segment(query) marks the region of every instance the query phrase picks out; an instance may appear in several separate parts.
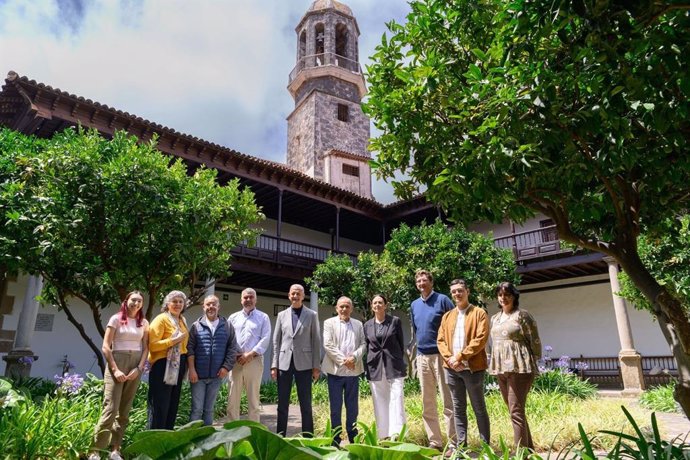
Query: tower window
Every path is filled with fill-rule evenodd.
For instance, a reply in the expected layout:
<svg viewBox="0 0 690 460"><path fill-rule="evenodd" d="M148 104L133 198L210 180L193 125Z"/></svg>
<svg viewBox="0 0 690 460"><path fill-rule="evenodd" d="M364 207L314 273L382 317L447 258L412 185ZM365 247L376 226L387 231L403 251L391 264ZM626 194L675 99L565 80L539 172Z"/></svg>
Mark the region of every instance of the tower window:
<svg viewBox="0 0 690 460"><path fill-rule="evenodd" d="M335 30L335 50L337 55L345 57L348 57L347 49L348 41L348 33L347 26L342 23L337 23Z"/></svg>
<svg viewBox="0 0 690 460"><path fill-rule="evenodd" d="M349 122L349 109L348 105L344 104L338 104L337 111L337 116L338 120L345 122Z"/></svg>
<svg viewBox="0 0 690 460"><path fill-rule="evenodd" d="M342 167L342 173L346 175L357 177L361 176L360 175L359 167L347 164L343 164Z"/></svg>
<svg viewBox="0 0 690 460"><path fill-rule="evenodd" d="M325 47L324 37L325 39L324 31L325 33L324 24L320 23L315 26L315 55L321 55L325 52L324 45Z"/></svg>

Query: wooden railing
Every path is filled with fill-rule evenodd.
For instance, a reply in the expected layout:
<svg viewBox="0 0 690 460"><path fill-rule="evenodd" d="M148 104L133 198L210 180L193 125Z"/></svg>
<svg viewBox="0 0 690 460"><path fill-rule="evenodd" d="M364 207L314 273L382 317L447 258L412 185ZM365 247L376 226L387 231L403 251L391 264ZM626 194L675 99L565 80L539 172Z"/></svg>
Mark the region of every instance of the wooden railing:
<svg viewBox="0 0 690 460"><path fill-rule="evenodd" d="M231 251L233 255L254 259L274 262L287 265L310 269L314 269L318 263L324 262L329 253L334 253L347 254L343 252L334 251L328 248L313 245L267 235L260 235L253 246L242 244ZM352 260L356 263L356 255L352 254L348 254Z"/></svg>
<svg viewBox="0 0 690 460"><path fill-rule="evenodd" d="M494 239L495 246L506 249L512 250L514 256L517 261L557 254L571 251L570 249L562 248L556 230L556 225L534 230L516 233L511 235Z"/></svg>
<svg viewBox="0 0 690 460"><path fill-rule="evenodd" d="M585 364L587 369L576 371L583 379L587 379L598 386L604 388L623 388L623 384L620 367L619 357L585 357L581 356L576 358L571 358L570 367L574 370L578 369L580 363ZM674 380L678 375L677 366L675 360L672 356L642 356L641 364L645 386L648 387L666 384Z"/></svg>

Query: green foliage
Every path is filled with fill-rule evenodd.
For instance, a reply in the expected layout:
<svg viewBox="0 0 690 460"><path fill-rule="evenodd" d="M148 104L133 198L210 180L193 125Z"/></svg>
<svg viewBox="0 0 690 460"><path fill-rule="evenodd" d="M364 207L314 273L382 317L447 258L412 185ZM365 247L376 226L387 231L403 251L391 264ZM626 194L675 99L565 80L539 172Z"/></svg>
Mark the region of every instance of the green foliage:
<svg viewBox="0 0 690 460"><path fill-rule="evenodd" d="M643 263L647 266L654 277L680 300L686 312L690 312L690 215L685 215L680 218L664 220L663 226L654 233L650 232L643 234L638 240L638 250ZM625 272L621 272L619 276L621 283L621 290L619 294L631 302L638 308L653 311L651 304L637 288Z"/></svg>
<svg viewBox="0 0 690 460"><path fill-rule="evenodd" d="M14 389L10 381L0 378L0 414L2 413L2 409L6 408L10 408L16 406L23 398L19 392Z"/></svg>
<svg viewBox="0 0 690 460"><path fill-rule="evenodd" d="M334 305L338 297L345 294L352 298L355 305L364 318L370 316L370 301L375 294L380 293L386 296L392 308L406 310L413 299L418 296L413 276L417 269L424 268L433 272L435 288L441 292L446 292L450 281L455 278L463 278L469 283L472 301L478 303L481 296L493 297L493 290L500 281L517 281L512 255L507 251L495 247L492 240L480 234L467 231L460 226L449 228L438 221L430 225L425 224L415 227L403 225L393 231L381 254L360 253L355 266L349 257L332 255L316 268L312 277L306 281L319 293L320 302L326 305Z"/></svg>
<svg viewBox="0 0 690 460"><path fill-rule="evenodd" d="M677 412L678 410L677 404L673 395L675 383L669 383L669 384L658 386L645 391L644 391L640 397L640 404L644 407L653 411L666 412Z"/></svg>
<svg viewBox="0 0 690 460"><path fill-rule="evenodd" d="M0 415L0 442L3 458L76 458L88 449L92 439L94 427L100 413L102 394L97 399L87 394L79 394L71 397L59 396L47 397L35 402L28 398L13 407L6 410Z"/></svg>
<svg viewBox="0 0 690 460"><path fill-rule="evenodd" d="M390 35L382 40L367 71L370 90L366 108L383 134L372 142L372 149L378 151L377 173L390 178L400 169L410 177L397 183L396 191L409 194L419 184L426 187L429 199L465 221L478 217L499 221L508 216L519 222L536 212L554 213L561 233L568 224L582 239L612 240L631 230L630 224L641 221L653 226L677 210L683 210L690 198L690 159L687 155L690 106L690 18L684 10L672 8L672 2L641 2L648 9L643 12L630 8L636 2L545 2L485 0L479 1L415 0L405 24L389 23Z"/></svg>
<svg viewBox="0 0 690 460"><path fill-rule="evenodd" d="M597 391L597 387L585 380L581 379L575 374L557 369L553 369L539 374L534 381L533 388L535 391L556 393L568 395L580 399L586 399L595 396Z"/></svg>
<svg viewBox="0 0 690 460"><path fill-rule="evenodd" d="M54 381L38 377L23 377L12 380L12 386L16 391L33 400L34 401L39 401L47 396L55 393L57 386Z"/></svg>
<svg viewBox="0 0 690 460"><path fill-rule="evenodd" d="M200 167L190 176L186 165L179 159L172 161L157 150L154 142L141 144L134 136L119 131L109 140L92 131L68 129L49 140L39 141L5 129L0 134L0 211L4 223L0 228L0 262L28 273L40 273L46 281L43 297L45 301L64 309L75 326L79 326L68 310L68 298L79 298L91 307L97 331L104 333L99 310L120 300L135 287L149 294L148 318L163 291L173 288L187 289L193 297L201 294L194 284L208 278L224 278L228 273L232 249L243 241L252 240L258 231L249 227L262 218L250 190L233 181L221 187L216 181L217 171ZM99 350L82 331L84 338L99 357Z"/></svg>
<svg viewBox="0 0 690 460"><path fill-rule="evenodd" d="M599 430L603 433L618 437L617 442L604 458L612 459L625 458L645 460L657 459L661 460L672 459L686 460L690 455L690 445L683 440L675 439L669 442L661 438L659 429L655 414L651 414L651 438L645 435L626 407L620 406L634 431L634 434L630 434L608 430ZM594 459L603 457L595 455L591 446L591 441L580 424L578 426L584 449L577 452L583 458Z"/></svg>
<svg viewBox="0 0 690 460"><path fill-rule="evenodd" d="M561 240L615 258L650 303L678 363L682 380L690 371L690 324L688 313L638 257L637 238L644 227L652 236L662 231L668 220L686 213L690 203L690 27L689 5L671 1L591 1L413 0L406 24L388 23L390 35L383 38L368 69L369 95L365 108L382 134L370 144L378 154L374 165L379 177L402 177L394 186L399 196L410 197L424 187L427 199L461 221L510 219L519 223L538 213L552 218ZM690 384L683 381L676 395L690 417Z"/></svg>

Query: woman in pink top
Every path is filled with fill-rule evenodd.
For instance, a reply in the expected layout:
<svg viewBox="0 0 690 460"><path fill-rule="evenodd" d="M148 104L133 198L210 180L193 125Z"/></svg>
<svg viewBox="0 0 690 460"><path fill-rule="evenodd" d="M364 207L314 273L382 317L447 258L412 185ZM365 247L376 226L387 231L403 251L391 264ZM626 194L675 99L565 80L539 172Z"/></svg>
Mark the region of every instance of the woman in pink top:
<svg viewBox="0 0 690 460"><path fill-rule="evenodd" d="M108 459L113 460L122 460L119 450L129 419L129 415L140 380L148 353L148 323L143 314L143 298L140 292L134 291L128 294L122 303L120 311L111 317L107 325L103 341L102 351L107 362L107 367L104 377L104 402L100 419L95 429L92 452L88 460L97 460L101 458L99 452L105 450L110 444L111 450Z"/></svg>

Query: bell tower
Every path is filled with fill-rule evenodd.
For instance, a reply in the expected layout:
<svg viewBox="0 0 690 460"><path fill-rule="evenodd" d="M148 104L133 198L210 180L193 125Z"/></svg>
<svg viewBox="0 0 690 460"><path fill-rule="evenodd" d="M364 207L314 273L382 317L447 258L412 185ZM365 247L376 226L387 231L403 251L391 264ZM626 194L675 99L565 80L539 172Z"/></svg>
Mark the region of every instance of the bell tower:
<svg viewBox="0 0 690 460"><path fill-rule="evenodd" d="M295 102L295 108L288 117L288 133L287 164L292 168L318 179L368 198L372 198L371 187L370 154L367 149L370 132L370 121L361 109L361 101L366 93L366 86L359 62L358 42L359 28L350 8L337 0L315 0L297 25L297 64L290 74L288 88Z"/></svg>

